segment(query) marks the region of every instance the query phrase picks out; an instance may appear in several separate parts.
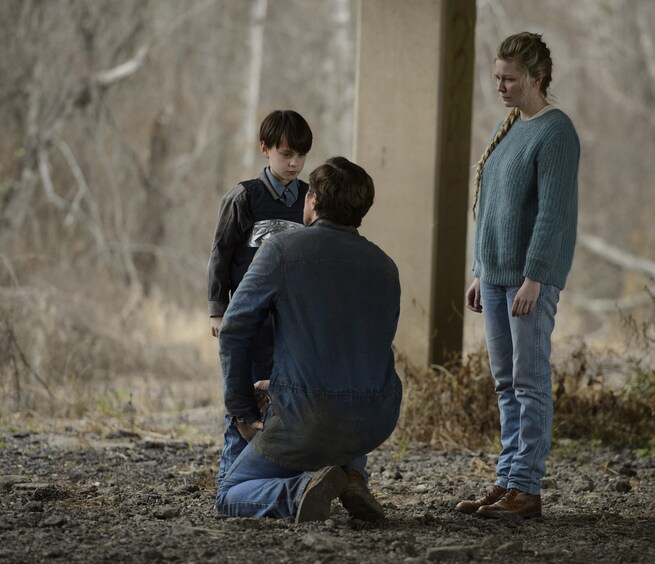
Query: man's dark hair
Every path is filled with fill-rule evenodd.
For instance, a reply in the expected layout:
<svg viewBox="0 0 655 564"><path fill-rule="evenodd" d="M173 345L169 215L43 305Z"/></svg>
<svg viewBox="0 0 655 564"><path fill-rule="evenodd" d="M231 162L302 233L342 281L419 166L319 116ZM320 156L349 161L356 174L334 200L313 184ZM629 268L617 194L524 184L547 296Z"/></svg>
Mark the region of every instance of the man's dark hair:
<svg viewBox="0 0 655 564"><path fill-rule="evenodd" d="M362 219L367 213L374 201L374 184L372 179L363 168L351 162L346 158L338 156L328 159L325 163L311 172L309 179L309 194L316 196L315 212L322 219L326 219L341 225L359 227Z"/></svg>
<svg viewBox="0 0 655 564"><path fill-rule="evenodd" d="M290 149L301 154L307 154L311 149L313 138L311 129L304 118L299 114L292 110L275 110L268 115L263 121L260 128L260 139L268 148L279 147L284 140Z"/></svg>

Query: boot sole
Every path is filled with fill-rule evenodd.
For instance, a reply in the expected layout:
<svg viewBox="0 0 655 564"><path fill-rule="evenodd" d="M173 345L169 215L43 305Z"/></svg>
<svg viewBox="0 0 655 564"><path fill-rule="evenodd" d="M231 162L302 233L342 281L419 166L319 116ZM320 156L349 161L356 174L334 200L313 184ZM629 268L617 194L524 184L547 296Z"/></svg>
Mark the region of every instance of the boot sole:
<svg viewBox="0 0 655 564"><path fill-rule="evenodd" d="M331 501L339 496L345 488L347 483L347 478L345 473L339 466L331 466L322 469L316 472L310 481L315 482L308 485L303 495L296 514L295 523L300 523L314 521L324 521L329 517L331 506Z"/></svg>

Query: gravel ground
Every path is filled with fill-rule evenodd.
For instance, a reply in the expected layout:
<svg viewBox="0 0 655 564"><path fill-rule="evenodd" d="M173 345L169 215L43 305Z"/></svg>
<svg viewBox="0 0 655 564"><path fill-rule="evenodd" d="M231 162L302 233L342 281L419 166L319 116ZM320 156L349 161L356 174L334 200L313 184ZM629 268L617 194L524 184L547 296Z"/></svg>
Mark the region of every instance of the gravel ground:
<svg viewBox="0 0 655 564"><path fill-rule="evenodd" d="M293 522L269 519L219 518L213 511L214 479L221 448L216 443L195 444L118 430L103 436L69 430L58 435L0 430L0 562L236 562L429 562L433 561L592 562L655 562L655 458L624 450L597 449L571 444L558 445L552 455L543 493L544 518L526 521L494 521L454 512L455 502L482 492L493 482L494 454L461 450L440 451L416 444L404 449L387 445L370 455L371 488L386 509L388 520L374 525L351 520L336 502L329 521L296 526Z"/></svg>

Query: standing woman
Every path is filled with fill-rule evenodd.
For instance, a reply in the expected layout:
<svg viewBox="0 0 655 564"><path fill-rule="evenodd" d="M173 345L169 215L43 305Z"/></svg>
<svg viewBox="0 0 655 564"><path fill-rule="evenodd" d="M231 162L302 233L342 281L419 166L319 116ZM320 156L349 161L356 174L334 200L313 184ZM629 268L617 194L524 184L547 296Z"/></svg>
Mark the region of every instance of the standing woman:
<svg viewBox="0 0 655 564"><path fill-rule="evenodd" d="M577 180L580 149L577 135L571 120L560 110L550 105L547 96L551 80L552 62L549 50L539 34L523 32L506 38L497 48L494 70L497 87L503 105L511 110L477 164L473 213L478 208L473 265L474 279L466 295L467 309L483 314L490 365L499 405L502 449L498 460L495 485L483 498L459 502L455 509L488 517L518 516L528 518L541 516L540 488L551 443L553 413L550 364L551 340L558 300L571 266L576 238L577 210Z"/></svg>

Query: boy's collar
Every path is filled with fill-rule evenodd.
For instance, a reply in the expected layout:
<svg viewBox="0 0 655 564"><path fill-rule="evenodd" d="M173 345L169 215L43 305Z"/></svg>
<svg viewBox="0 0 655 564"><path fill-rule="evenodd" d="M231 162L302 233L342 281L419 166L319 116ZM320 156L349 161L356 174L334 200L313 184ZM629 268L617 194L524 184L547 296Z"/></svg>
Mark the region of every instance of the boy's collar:
<svg viewBox="0 0 655 564"><path fill-rule="evenodd" d="M268 180L271 185L280 196L286 188L290 190L297 185L297 179L295 179L286 186L279 181L274 175L270 169L270 166L265 167L265 173Z"/></svg>

